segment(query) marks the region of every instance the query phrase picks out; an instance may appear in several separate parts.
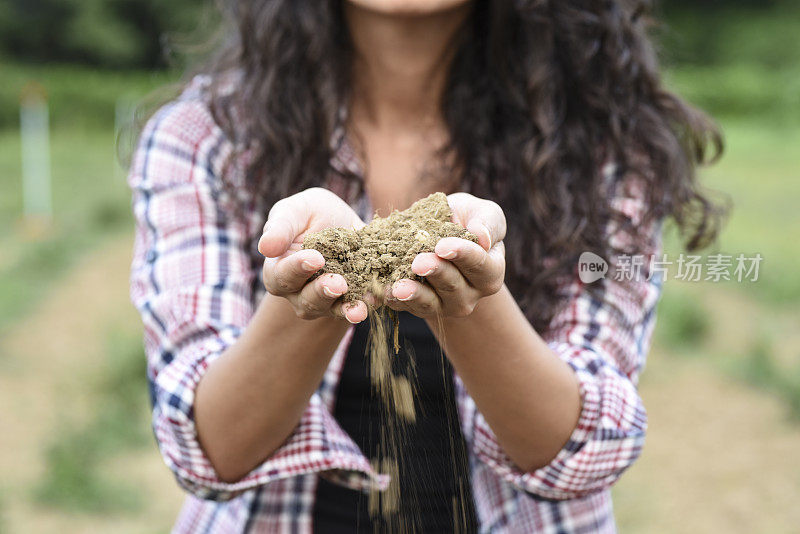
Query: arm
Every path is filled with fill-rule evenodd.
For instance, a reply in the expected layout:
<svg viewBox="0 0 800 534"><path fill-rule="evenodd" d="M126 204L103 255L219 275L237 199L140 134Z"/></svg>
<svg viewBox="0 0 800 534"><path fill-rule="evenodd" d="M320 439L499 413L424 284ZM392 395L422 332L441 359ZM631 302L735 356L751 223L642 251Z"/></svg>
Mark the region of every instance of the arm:
<svg viewBox="0 0 800 534"><path fill-rule="evenodd" d="M443 238L432 252L418 255L411 267L415 273L426 277L430 285L407 280L398 281L393 287L391 296L397 299L388 304L396 309L404 309L425 317L456 371L505 449L516 465L526 471L547 464L565 444L576 424L581 404L578 383L569 367L557 358L528 322L503 283L505 266L503 240L506 227L502 211L496 204L463 194L449 196L455 218L479 238L479 244L456 238Z"/></svg>
<svg viewBox="0 0 800 534"><path fill-rule="evenodd" d="M277 449L296 427L312 394L319 385L332 355L347 329L346 323L332 318L309 320L299 319L289 303L280 297L268 295L262 301L251 321L238 340L210 365L197 388L195 403L195 418L200 442L223 482L234 482L240 479Z"/></svg>
<svg viewBox="0 0 800 534"><path fill-rule="evenodd" d="M321 230L327 225L351 227L363 224L347 205L332 193L322 189L310 189L279 202L272 208L259 243L259 250L265 257L263 279L268 292L243 334L223 355L210 366L198 387L196 397L196 424L201 443L222 479L231 482L241 478L278 448L297 425L313 392L317 389L334 351L348 328L344 318L355 324L366 319L366 305L359 302L344 308L336 299L347 291L346 281L341 275L327 274L309 282L309 277L324 266L324 257L316 250L298 250L305 232Z"/></svg>
<svg viewBox="0 0 800 534"><path fill-rule="evenodd" d="M335 304L337 296L346 290L345 280L326 275L306 284L306 280L324 261L316 251L296 251L290 228L304 228L297 216L297 202L285 201L270 213L273 226L261 237L261 251L271 257L264 261L263 280L274 293L266 296L255 310L252 292L257 276L248 249L260 223L257 216L235 217L218 179L232 149L200 102L180 101L163 108L146 126L129 176L137 228L131 283L131 297L143 316L155 435L164 459L183 487L203 498L225 499L263 483L303 473L337 469L357 472L353 485L372 486L376 479L365 458L329 414L315 389L348 324L331 316L345 314L352 323L365 318L363 303L345 311ZM327 217L342 226L354 221ZM319 189L314 194L334 195Z"/></svg>
<svg viewBox="0 0 800 534"><path fill-rule="evenodd" d="M563 447L577 424L581 407L580 391L575 375L566 363L558 358L527 321L505 285L500 291L479 301L473 313L465 317L443 317L441 322L430 321L433 330L463 383L508 455L522 471L530 471L548 464Z"/></svg>
<svg viewBox="0 0 800 534"><path fill-rule="evenodd" d="M578 279L559 289L566 304L541 336L528 323L505 288L493 291L504 270L500 242L505 231L504 220L492 204L469 196L467 204L474 213L461 209L463 220L480 239L482 248L463 240L442 239L433 254L421 254L415 259L414 272L427 277L429 285L401 279L391 290L402 308L427 317L472 398L462 408L462 417L472 425L472 445L474 453L508 481L529 492L551 499L573 498L608 486L637 458L643 442L646 416L634 383L646 352L659 290L656 281L603 281L601 297L589 293ZM636 228L644 208L638 199L615 197L611 207ZM616 231L608 234L615 248L628 239ZM657 243L658 224L642 230ZM451 204L458 215L458 198L454 204L451 194ZM443 316L440 322L432 320L437 313Z"/></svg>

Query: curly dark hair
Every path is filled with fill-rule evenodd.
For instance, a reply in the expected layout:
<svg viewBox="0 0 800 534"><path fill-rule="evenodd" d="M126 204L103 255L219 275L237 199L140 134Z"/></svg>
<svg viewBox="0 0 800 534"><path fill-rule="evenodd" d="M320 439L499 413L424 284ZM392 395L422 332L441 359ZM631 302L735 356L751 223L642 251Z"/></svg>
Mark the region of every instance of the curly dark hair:
<svg viewBox="0 0 800 534"><path fill-rule="evenodd" d="M508 265L506 283L535 327L546 328L561 302L556 290L560 277L574 275L577 256L588 249L608 258L613 255L607 229L615 215L609 203L608 182L601 171L603 162L614 162L618 181L632 174L644 180L649 221L672 217L692 251L715 239L723 210L697 185L695 166L714 160L722 151L721 135L705 115L663 87L650 31L649 2L636 0L474 0L472 13L460 36L440 107L450 135L443 155L454 161L459 188L499 203L510 222L506 243ZM246 180L247 194L268 204L317 184L332 171L330 138L349 97L352 52L341 0L231 0L222 6L230 24L225 46L205 69L220 86L227 72L241 73L233 90L214 90L210 107L218 123L241 147L254 151Z"/></svg>

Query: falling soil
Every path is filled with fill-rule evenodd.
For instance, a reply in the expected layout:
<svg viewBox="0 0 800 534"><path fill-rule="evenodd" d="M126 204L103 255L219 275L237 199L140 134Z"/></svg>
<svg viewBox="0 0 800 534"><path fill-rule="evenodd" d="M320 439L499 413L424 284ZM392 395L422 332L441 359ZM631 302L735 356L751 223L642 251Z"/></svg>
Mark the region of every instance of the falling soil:
<svg viewBox="0 0 800 534"><path fill-rule="evenodd" d="M381 457L372 460L373 467L393 477L387 492L370 495L370 514L384 516L391 532L415 532L415 518L398 515L400 495L398 485L412 482L398 480L397 467L399 444L407 440L407 426L416 422L415 398L416 378L414 370L406 377L392 373L390 346L396 355L400 347L398 317L394 311L385 307L385 289L404 277L425 283L424 279L415 275L410 268L416 254L433 251L438 241L445 237L457 237L477 242L477 238L461 226L451 221L452 212L443 193L435 193L416 202L404 211L395 211L385 218L376 217L367 225L359 230L343 228L330 228L306 236L302 248L318 250L325 259L325 265L318 274L333 273L343 275L349 290L341 297L344 302L363 300L369 304L370 329L367 350L369 354L371 383L381 396L385 416L382 422ZM463 531L463 518L454 517L455 532ZM451 453L454 458L458 453L451 443ZM450 419L456 421L454 413Z"/></svg>
<svg viewBox="0 0 800 534"><path fill-rule="evenodd" d="M346 303L362 299L371 291L378 300L384 298L381 289L403 278L423 280L412 272L411 265L415 256L422 252L432 252L437 242L443 237L458 237L477 242L477 238L461 226L451 221L452 212L443 193L435 193L416 202L404 211L395 211L386 218L376 217L362 229L330 228L306 236L302 248L318 250L327 262L319 274L330 273L342 274L348 285L348 292L342 297Z"/></svg>

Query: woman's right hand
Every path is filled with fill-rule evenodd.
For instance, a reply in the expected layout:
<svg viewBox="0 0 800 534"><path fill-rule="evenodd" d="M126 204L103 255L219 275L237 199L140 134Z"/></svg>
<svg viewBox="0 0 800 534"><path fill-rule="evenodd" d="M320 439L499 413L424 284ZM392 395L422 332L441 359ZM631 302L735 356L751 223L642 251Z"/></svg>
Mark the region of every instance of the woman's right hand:
<svg viewBox="0 0 800 534"><path fill-rule="evenodd" d="M323 188L311 188L281 200L274 204L270 212L258 245L259 252L266 257L263 269L263 281L268 293L286 298L292 305L298 317L309 320L329 316L342 317L355 324L367 318L367 306L362 300L345 305L337 299L348 290L346 280L339 274L327 273L309 282L309 278L325 265L325 260L317 250L300 248L306 233L319 231L329 227L362 228L364 224L352 208L335 194Z"/></svg>

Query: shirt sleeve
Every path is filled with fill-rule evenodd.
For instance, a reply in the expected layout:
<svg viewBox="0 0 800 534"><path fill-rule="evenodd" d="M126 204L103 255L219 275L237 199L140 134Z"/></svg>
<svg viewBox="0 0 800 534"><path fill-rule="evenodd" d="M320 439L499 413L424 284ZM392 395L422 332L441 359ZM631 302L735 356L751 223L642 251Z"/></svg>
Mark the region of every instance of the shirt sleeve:
<svg viewBox="0 0 800 534"><path fill-rule="evenodd" d="M521 472L502 449L487 422L471 401L472 443L476 456L506 481L536 497L553 500L576 498L610 487L640 455L644 443L647 420L645 409L637 390L638 377L644 365L654 324L655 310L660 294L660 280L648 272L650 258L660 250L660 220L642 225L645 207L641 182L632 182L612 198L612 209L619 217L608 236L614 248L628 247L633 243L631 229L644 236L649 245L638 250L644 261L640 272L629 277L620 269L608 273L604 279L588 285L582 283L577 275L559 291L566 303L542 335L553 352L573 369L579 383L582 407L577 425L564 447L548 465L531 472Z"/></svg>
<svg viewBox="0 0 800 534"><path fill-rule="evenodd" d="M234 147L213 120L202 101L178 100L159 110L147 124L140 139L129 177L137 228L131 279L131 298L143 317L154 430L160 452L182 487L200 498L224 500L271 481L307 473L325 471L354 487L385 487L389 480L374 473L354 442L338 425L322 401L319 392L314 394L292 435L268 459L236 483L222 482L199 443L194 418L195 390L210 363L237 340L253 314L255 303L254 290L259 270L253 261L252 249L262 222L256 213L236 217L219 178L226 170Z"/></svg>

